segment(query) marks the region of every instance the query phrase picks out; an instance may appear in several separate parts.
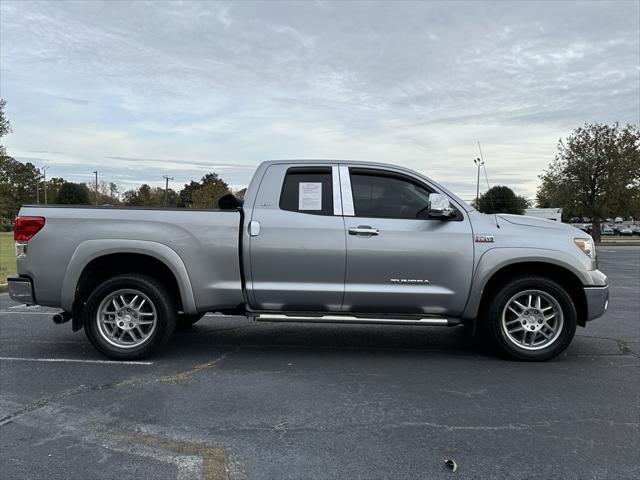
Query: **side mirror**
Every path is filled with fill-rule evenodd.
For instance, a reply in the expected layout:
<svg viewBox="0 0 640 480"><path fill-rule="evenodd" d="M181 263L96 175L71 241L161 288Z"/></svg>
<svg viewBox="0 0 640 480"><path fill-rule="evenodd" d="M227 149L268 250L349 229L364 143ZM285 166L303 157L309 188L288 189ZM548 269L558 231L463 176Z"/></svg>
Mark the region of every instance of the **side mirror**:
<svg viewBox="0 0 640 480"><path fill-rule="evenodd" d="M448 198L440 194L436 193L429 194L429 199L428 214L430 217L443 218L451 217L454 212L454 210L451 205Z"/></svg>

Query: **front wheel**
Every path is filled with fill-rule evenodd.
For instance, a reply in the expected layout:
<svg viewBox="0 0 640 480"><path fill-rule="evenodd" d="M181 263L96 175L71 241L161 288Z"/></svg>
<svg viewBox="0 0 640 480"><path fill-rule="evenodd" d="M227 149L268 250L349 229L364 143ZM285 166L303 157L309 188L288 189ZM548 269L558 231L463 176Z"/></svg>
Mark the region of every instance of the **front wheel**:
<svg viewBox="0 0 640 480"><path fill-rule="evenodd" d="M113 277L100 284L89 296L83 315L84 329L89 340L99 351L111 358L123 360L139 359L157 350L166 344L173 334L176 325L175 310L172 299L163 284L151 277L133 274L125 274Z"/></svg>
<svg viewBox="0 0 640 480"><path fill-rule="evenodd" d="M575 335L577 320L576 308L570 296L562 286L544 277L528 276L518 278L494 292L482 321L493 343L510 356L521 360L542 361L556 357L566 349Z"/></svg>

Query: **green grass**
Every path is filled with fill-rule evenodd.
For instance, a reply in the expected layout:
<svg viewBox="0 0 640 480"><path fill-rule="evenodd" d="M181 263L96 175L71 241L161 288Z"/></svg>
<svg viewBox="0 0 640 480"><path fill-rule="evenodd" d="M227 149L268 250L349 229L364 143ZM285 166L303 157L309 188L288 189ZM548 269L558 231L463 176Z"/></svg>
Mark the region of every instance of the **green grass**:
<svg viewBox="0 0 640 480"><path fill-rule="evenodd" d="M14 247L13 232L0 232L0 283L5 283L8 276L16 273L16 261Z"/></svg>

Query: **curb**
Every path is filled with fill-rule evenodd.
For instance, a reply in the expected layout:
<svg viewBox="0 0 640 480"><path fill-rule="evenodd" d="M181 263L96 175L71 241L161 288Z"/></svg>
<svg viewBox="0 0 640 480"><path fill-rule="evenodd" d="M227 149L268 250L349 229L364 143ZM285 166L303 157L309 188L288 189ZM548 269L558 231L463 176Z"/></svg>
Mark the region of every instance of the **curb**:
<svg viewBox="0 0 640 480"><path fill-rule="evenodd" d="M8 283L0 283L0 293L4 293L8 291Z"/></svg>

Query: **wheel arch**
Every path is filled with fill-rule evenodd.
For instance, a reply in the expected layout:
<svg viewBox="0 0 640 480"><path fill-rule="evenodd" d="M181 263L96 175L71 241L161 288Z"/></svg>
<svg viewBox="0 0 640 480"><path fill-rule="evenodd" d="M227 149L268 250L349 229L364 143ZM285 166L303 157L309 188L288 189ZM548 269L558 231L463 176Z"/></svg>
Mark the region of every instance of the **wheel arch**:
<svg viewBox="0 0 640 480"><path fill-rule="evenodd" d="M102 281L117 274L134 273L150 275L164 283L170 292L175 292L175 299L180 309L186 313L197 313L196 305L190 280L184 264L176 252L165 245L154 242L122 240L115 241L105 240L96 241L92 240L81 243L74 253L65 274L61 296L63 309L73 312L73 318L80 318L80 312L88 295ZM81 329L81 324L73 321L73 330Z"/></svg>
<svg viewBox="0 0 640 480"><path fill-rule="evenodd" d="M576 308L578 319L577 324L585 327L587 314L587 304L584 289L584 283L581 279L578 272L569 264L557 259L540 257L542 258L529 258L515 259L496 264L490 269L483 268L479 265L474 278L471 297L462 317L467 320L474 319L482 312L491 298L492 293L501 285L513 278L525 275L539 275L554 281L564 288L572 299Z"/></svg>

